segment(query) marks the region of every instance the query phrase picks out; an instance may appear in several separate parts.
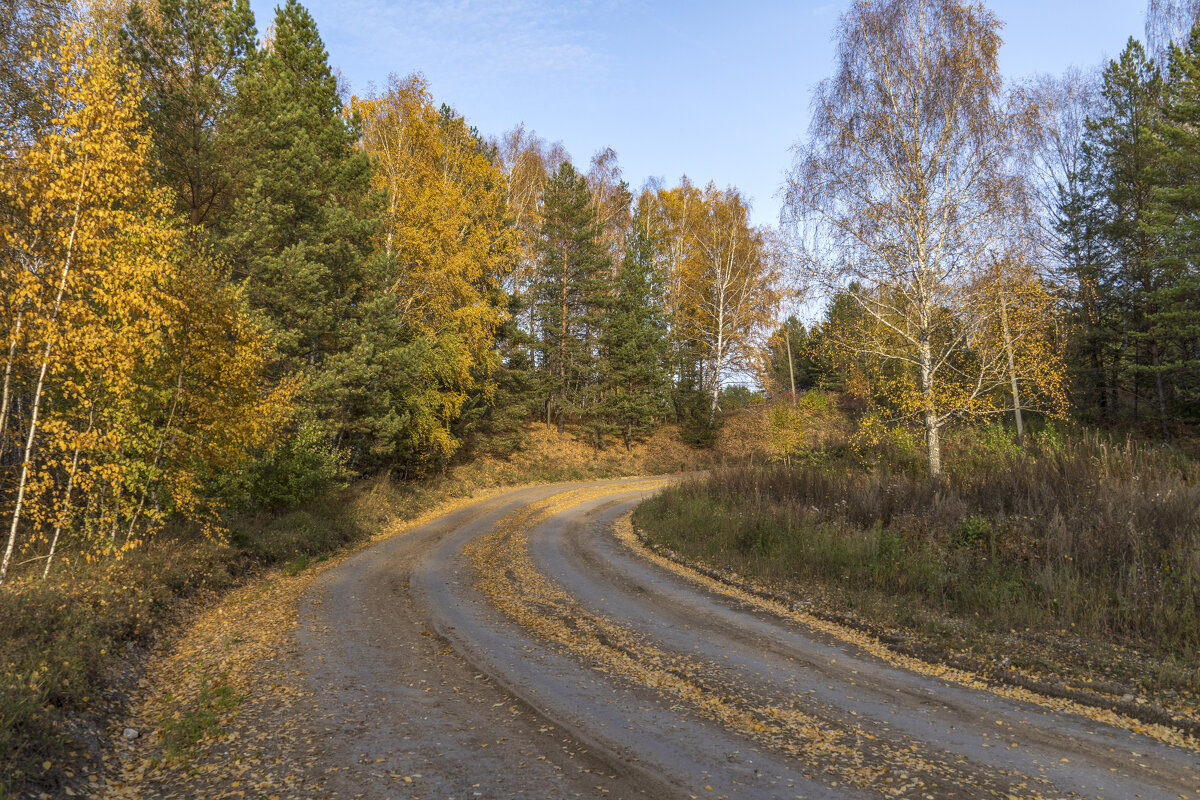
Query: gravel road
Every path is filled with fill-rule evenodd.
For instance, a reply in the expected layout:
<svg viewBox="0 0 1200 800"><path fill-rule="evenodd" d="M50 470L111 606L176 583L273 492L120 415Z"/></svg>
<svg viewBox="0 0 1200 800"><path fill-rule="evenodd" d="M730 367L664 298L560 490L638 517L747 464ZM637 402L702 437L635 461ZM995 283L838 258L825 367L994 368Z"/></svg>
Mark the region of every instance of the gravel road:
<svg viewBox="0 0 1200 800"><path fill-rule="evenodd" d="M960 798L977 797L1200 798L1200 754L1045 703L1031 703L943 679L935 670L905 670L850 635L810 626L746 598L704 584L630 547L625 514L662 484L662 480L626 479L514 490L463 508L365 550L324 575L303 601L297 659L330 732L320 759L327 796L379 798L835 798Z"/></svg>

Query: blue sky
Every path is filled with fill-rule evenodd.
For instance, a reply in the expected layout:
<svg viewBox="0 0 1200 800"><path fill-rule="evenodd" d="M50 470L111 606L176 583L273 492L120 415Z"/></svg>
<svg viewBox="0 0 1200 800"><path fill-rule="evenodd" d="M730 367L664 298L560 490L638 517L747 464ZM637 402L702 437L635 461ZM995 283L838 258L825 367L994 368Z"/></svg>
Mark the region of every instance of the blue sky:
<svg viewBox="0 0 1200 800"><path fill-rule="evenodd" d="M402 0L307 0L335 65L358 93L389 75L423 72L437 100L454 106L485 134L498 134L521 122L549 141L561 140L577 164L585 166L595 151L607 145L617 150L626 180L636 189L651 175L673 183L685 172L694 182L737 186L751 199L758 224L775 224L779 210L778 189L790 160L789 149L806 131L811 88L832 72L834 26L849 0L796 0L792 2L650 2L646 0L513 0L509 2ZM1005 22L1000 65L1009 78L1061 72L1069 66L1090 67L1119 52L1130 35L1142 36L1144 0L995 0L987 5ZM275 0L250 0L261 32L273 17Z"/></svg>

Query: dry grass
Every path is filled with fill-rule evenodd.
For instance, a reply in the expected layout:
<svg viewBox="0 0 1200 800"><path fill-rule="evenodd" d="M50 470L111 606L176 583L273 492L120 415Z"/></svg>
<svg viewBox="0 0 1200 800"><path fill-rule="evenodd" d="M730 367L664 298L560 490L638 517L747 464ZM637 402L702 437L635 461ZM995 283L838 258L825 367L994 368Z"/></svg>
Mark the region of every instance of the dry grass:
<svg viewBox="0 0 1200 800"><path fill-rule="evenodd" d="M508 458L490 456L471 459L420 481L402 482L383 476L358 482L335 497L322 499L284 512L243 513L230 520L228 541L211 541L191 529L169 530L119 563L61 568L44 582L32 570L0 588L0 740L0 799L25 788L56 792L68 771L86 773L89 747L82 740L103 728L95 718L118 711L109 698L131 649L138 650L171 629L172 622L210 604L232 588L260 578L266 570L279 567L292 573L438 506L496 488L526 484L700 470L722 463L720 450L700 451L685 445L674 428L664 427L631 451L615 445L598 453L571 436L531 425L526 448Z"/></svg>
<svg viewBox="0 0 1200 800"><path fill-rule="evenodd" d="M951 650L974 650L1029 666L1142 684L1168 691L1200 692L1200 667L1194 656L1200 645L1200 466L1176 451L1091 434L1071 436L1043 433L1023 452L998 428L961 432L947 446L951 473L943 484L928 482L902 437L885 445L892 453L869 452L834 442L807 455L797 467L744 467L715 471L709 478L675 487L639 509L637 519L655 541L690 558L774 583L870 621L909 629Z"/></svg>

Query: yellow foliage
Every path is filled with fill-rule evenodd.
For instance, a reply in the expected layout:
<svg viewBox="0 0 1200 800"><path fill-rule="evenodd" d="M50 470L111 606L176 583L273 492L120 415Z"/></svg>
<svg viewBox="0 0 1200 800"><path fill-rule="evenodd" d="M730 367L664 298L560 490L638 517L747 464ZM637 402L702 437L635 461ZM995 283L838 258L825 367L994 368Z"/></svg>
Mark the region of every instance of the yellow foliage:
<svg viewBox="0 0 1200 800"><path fill-rule="evenodd" d="M495 333L506 318L507 302L500 285L512 270L517 253L515 231L506 220L506 187L503 174L485 150L482 142L456 113L436 110L423 77L415 75L403 80L392 77L383 93L351 100L350 111L363 119L363 146L376 163L375 186L387 198L379 245L384 254L394 261L396 271L390 290L401 325L416 334L436 340L450 356L440 364L438 413L446 427L457 417L472 390L491 396L492 384L484 377L496 366ZM433 448L448 455L457 445L446 429L434 433Z"/></svg>
<svg viewBox="0 0 1200 800"><path fill-rule="evenodd" d="M199 487L210 469L233 465L272 435L289 404L292 386L265 393L260 383L269 347L262 333L247 320L239 296L221 280L215 261L192 245L171 219L171 197L151 182L149 144L141 116L137 79L123 69L111 51L78 25L65 29L55 50L45 54L61 78L48 102L54 121L37 141L19 152L0 177L0 192L14 223L0 231L3 249L15 256L3 262L3 321L9 343L4 382L3 427L19 435L24 457L19 471L4 475L4 492L14 498L2 579L24 522L23 550L51 554L65 535L77 552L116 555L138 545L173 513L207 519L208 509ZM12 413L16 398L27 403L25 415Z"/></svg>
<svg viewBox="0 0 1200 800"><path fill-rule="evenodd" d="M769 231L751 226L748 206L736 189L719 190L713 183L700 190L685 178L677 188L643 193L638 202L638 217L647 227L666 278L666 303L677 345L691 353L701 364L702 389L711 396L714 412L722 381L734 370L752 371L761 367L760 355L766 334L783 296L779 245Z"/></svg>

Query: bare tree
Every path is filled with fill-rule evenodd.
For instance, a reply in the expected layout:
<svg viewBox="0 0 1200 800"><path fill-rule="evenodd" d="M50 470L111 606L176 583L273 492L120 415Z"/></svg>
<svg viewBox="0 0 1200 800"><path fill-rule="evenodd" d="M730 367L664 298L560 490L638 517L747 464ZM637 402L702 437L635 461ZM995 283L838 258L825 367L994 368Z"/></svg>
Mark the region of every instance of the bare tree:
<svg viewBox="0 0 1200 800"><path fill-rule="evenodd" d="M997 410L990 400L1009 380L1003 352L974 348L995 326L999 308L982 289L998 260L1008 260L1029 233L1021 212L1028 202L1016 162L1032 114L1007 96L997 65L1000 21L981 7L950 0L859 0L841 19L837 72L816 88L809 140L796 147L794 163L787 180L783 223L790 228L810 278L830 292L848 293L868 323L843 337L841 344L854 352L877 357L912 377L896 405L920 418L925 432L930 475L941 475L940 430L957 415Z"/></svg>
<svg viewBox="0 0 1200 800"><path fill-rule="evenodd" d="M1093 71L1086 72L1071 68L1061 76L1039 76L1032 85L1031 92L1039 123L1031 129L1034 138L1027 152L1030 157L1027 164L1038 234L1037 241L1041 248L1041 261L1052 270L1056 282L1070 282L1070 275L1080 273L1079 259L1085 257L1072 240L1072 221L1066 218L1075 201L1088 193L1087 178L1090 166L1086 146L1087 120L1096 116L1099 108L1098 75Z"/></svg>
<svg viewBox="0 0 1200 800"><path fill-rule="evenodd" d="M1200 19L1200 0L1148 0L1145 22L1145 33L1150 54L1156 61L1163 62L1167 52L1172 44L1184 45L1193 27Z"/></svg>
<svg viewBox="0 0 1200 800"><path fill-rule="evenodd" d="M632 231L632 195L623 179L616 152L610 147L604 147L593 156L587 177L588 187L592 197L592 206L603 229L602 236L614 265L619 264L624 253L627 239Z"/></svg>

